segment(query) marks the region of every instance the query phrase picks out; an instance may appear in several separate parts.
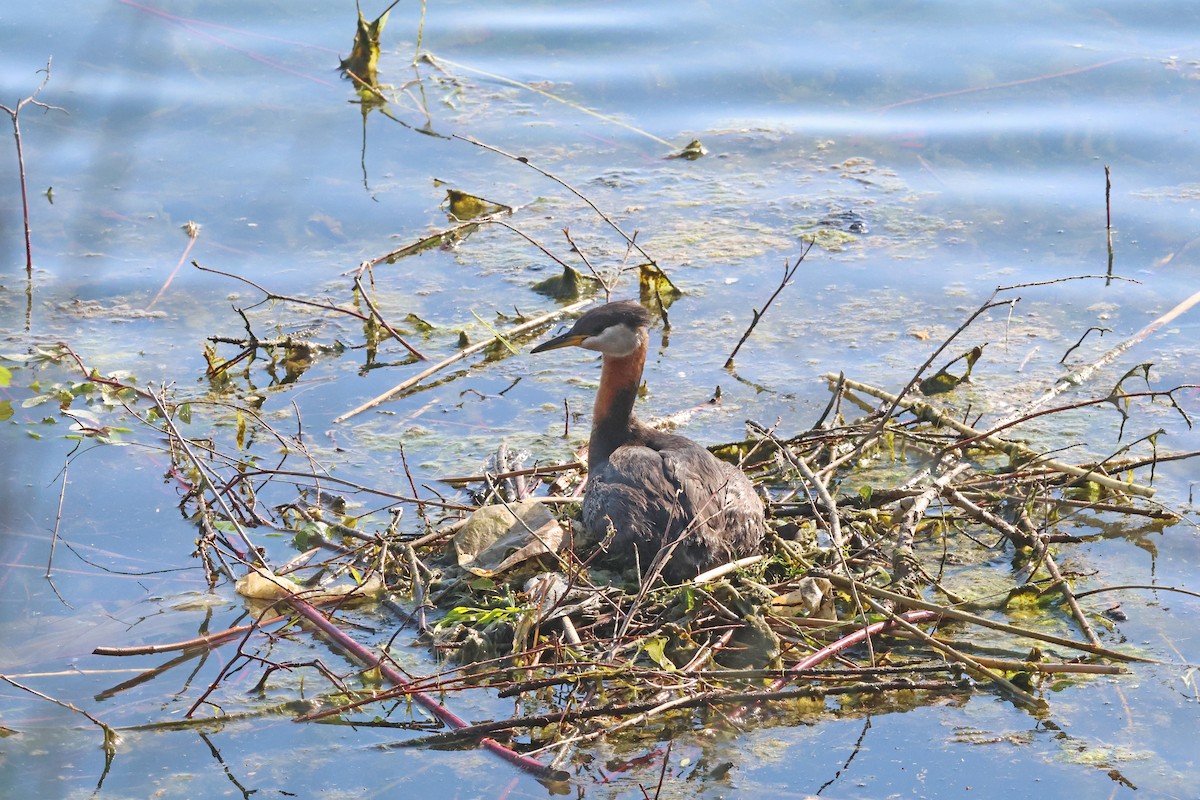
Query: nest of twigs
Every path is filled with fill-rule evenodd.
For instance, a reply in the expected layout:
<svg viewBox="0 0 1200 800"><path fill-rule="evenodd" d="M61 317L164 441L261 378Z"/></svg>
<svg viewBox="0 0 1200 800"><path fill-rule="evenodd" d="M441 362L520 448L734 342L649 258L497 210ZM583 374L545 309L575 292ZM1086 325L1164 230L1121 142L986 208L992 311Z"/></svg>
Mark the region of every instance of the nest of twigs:
<svg viewBox="0 0 1200 800"><path fill-rule="evenodd" d="M1016 424L1092 406L1116 407L1124 420L1133 402L1152 403L1185 416L1172 390L1129 392L1122 385L1149 372L1133 369L1103 398L1049 408L1056 395L1080 381L1070 378L984 431L929 399L963 384L978 353L966 353L966 375L956 378L945 368L923 382L919 378L954 338L949 337L898 395L829 374L830 405L811 431L790 437L751 423L747 439L713 449L751 475L767 502L769 528L763 553L672 586L652 576L592 567L598 543L574 540L583 465L527 466L502 448L486 474L445 480L468 493L471 502L403 495L358 485L316 469L301 439L280 433L250 409L238 410L238 441L263 434L310 460L311 472L264 466L179 433L188 407L170 403L163 392L138 392L154 406L144 421L161 427L173 458L172 474L188 487L181 505L199 526L198 551L214 583L227 574L253 602L254 624L149 651L211 647L302 617L385 686L356 690L322 666L330 687L298 719L337 717L356 724L382 712L396 727L426 729L431 715L438 729L405 739L402 746L480 745L544 779L556 780L581 743L637 729L760 724L779 711L787 719L921 705L993 692L1037 714L1046 713L1046 683L1122 672L1121 663L1142 658L1127 646L1102 640L1119 620L1119 611L1076 594L1075 519L1112 517L1163 527L1177 517L1148 501L1159 452L1137 461L1123 449L1102 462L1068 463L1004 435ZM518 714L468 722L453 712L457 691L517 700ZM290 533L301 556L273 571L248 531L258 527ZM390 526L351 515L335 490L387 498ZM232 670L248 662L268 664L263 681L280 668L306 666L250 654L245 644L191 708L194 713ZM371 639L342 621L351 603L387 635ZM399 524L402 511L415 506L424 529L406 534ZM437 656L418 671L411 666L413 646ZM133 391L113 380L90 376L109 392ZM96 652L117 655L147 652L146 648L102 648Z"/></svg>

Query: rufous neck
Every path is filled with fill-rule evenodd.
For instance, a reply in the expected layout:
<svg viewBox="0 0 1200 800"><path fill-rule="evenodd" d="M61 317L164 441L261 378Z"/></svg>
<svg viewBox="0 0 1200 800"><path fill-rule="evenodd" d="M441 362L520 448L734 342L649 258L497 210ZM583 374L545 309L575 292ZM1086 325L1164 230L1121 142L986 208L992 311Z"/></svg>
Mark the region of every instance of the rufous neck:
<svg viewBox="0 0 1200 800"><path fill-rule="evenodd" d="M614 450L626 442L630 437L633 409L641 382L647 351L648 337L644 329L639 337L640 345L631 353L624 356L604 355L600 385L594 404L592 429L589 446L589 468L608 459Z"/></svg>

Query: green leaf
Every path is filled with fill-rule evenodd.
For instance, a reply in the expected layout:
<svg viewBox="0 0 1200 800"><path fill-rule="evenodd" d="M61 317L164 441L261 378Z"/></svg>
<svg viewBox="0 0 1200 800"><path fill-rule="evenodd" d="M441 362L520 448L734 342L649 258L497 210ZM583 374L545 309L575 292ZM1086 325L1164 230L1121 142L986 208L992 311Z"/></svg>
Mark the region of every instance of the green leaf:
<svg viewBox="0 0 1200 800"><path fill-rule="evenodd" d="M9 387L11 380L12 371L0 365L0 387Z"/></svg>
<svg viewBox="0 0 1200 800"><path fill-rule="evenodd" d="M0 422L10 420L14 413L11 401L9 400L2 400L0 403Z"/></svg>
<svg viewBox="0 0 1200 800"><path fill-rule="evenodd" d="M676 667L665 654L665 648L668 643L668 638L660 636L648 637L642 641L641 647L648 657L660 667L669 671L676 671Z"/></svg>

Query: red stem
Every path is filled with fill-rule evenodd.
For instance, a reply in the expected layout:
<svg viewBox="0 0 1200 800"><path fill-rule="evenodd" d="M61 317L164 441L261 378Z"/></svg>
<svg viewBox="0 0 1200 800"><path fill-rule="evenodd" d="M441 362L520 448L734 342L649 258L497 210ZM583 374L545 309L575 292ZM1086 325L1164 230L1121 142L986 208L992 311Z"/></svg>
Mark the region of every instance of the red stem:
<svg viewBox="0 0 1200 800"><path fill-rule="evenodd" d="M849 648L872 636L897 626L896 621L888 619L858 630L830 644L794 665L789 671L794 673L813 668L841 651ZM936 612L920 610L908 612L898 616L906 621L914 624L939 619L940 615ZM790 681L786 678L780 678L773 683L768 691L778 691Z"/></svg>
<svg viewBox="0 0 1200 800"><path fill-rule="evenodd" d="M287 600L295 610L311 622L339 647L362 664L369 667L377 667L385 678L397 686L406 688L411 686L411 682L369 649L347 635L311 605L295 595L291 595ZM559 781L566 780L567 776L560 770L553 769L530 757L520 754L488 736L478 740L483 747L524 771L542 779ZM467 723L455 714L428 696L418 691L412 691L410 696L420 705L449 727L456 730L467 728Z"/></svg>

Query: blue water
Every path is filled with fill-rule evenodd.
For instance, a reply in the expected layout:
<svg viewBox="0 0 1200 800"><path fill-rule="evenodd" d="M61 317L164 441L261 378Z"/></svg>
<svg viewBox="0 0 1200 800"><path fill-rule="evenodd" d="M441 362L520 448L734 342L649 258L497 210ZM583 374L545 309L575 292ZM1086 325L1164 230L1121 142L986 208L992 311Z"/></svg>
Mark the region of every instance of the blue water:
<svg viewBox="0 0 1200 800"><path fill-rule="evenodd" d="M990 343L987 372L1017 402L1058 376L1057 358L1091 325L1114 329L1075 355L1093 358L1200 289L1200 7L1193 3L860 3L429 3L422 46L445 66L412 65L419 5L397 6L385 30L380 78L404 94L392 106L403 126L374 112L366 123L335 68L353 38L353 3L10 3L0 9L0 102L11 105L37 87L48 56L53 74L38 99L66 110L21 112L36 264L28 306L13 140L0 137L0 356L66 340L88 366L174 384L183 396L204 395L204 337L244 332L235 312L263 299L253 286L192 269L191 258L280 292L345 302L356 265L446 226L445 184L525 209L514 221L564 258L563 227L604 268L621 264L625 247L576 197L522 165L463 142L414 132L467 135L530 160L583 191L648 248L686 294L671 308L672 334L647 365L648 414L701 404L721 384L724 406L695 420L688 433L710 441L740 438L746 417L797 432L817 418L827 399L819 374L843 369L884 387L901 385L936 342L1000 285L1107 271L1104 166L1111 168L1114 272L1141 283L1082 281L1026 290L1014 318L999 310L978 335ZM43 577L59 506L60 471L75 444L47 406L23 409L33 371L19 366L0 398L14 401L14 420L0 427L0 671L121 726L178 717L215 672L186 664L131 693L95 699L135 668L88 655L95 645L181 639L233 621L242 606L227 588L210 596L193 556L195 529L177 513L178 491L145 430L71 460L59 534L79 551L55 550L57 596ZM826 792L833 797L1188 796L1200 777L1189 746L1171 732L1195 727L1195 600L1122 595L1130 620L1109 634L1168 662L1125 678L1080 683L1053 696L1055 729L988 697L900 714L881 708L854 759ZM359 373L360 353L319 362L291 389L267 389L264 411L285 420L295 400L314 444L346 476L407 482L394 459L401 438L418 482L475 471L502 436L546 461L571 456L560 432L562 400L587 406L589 360L510 358L391 405L339 426L331 419L411 375L404 366ZM212 748L194 731L128 734L99 796L213 797L234 785L311 797L430 792L459 796L543 797L545 790L478 752L370 750L403 734L287 722L284 716L213 727ZM395 320L414 312L440 329L416 341L436 359L457 348L457 330L487 335L472 317L555 307L529 286L557 269L524 242L491 228L451 252L432 252L375 270L378 298ZM778 719L736 736L715 720L713 734L679 741L663 797L780 797L815 791L849 759L865 721L850 712L814 727ZM0 723L21 732L0 742L0 787L13 796L67 797L91 793L103 768L98 735L83 719L10 688L1 688ZM1195 529L1185 525L1109 540L1084 552L1109 583L1159 581L1195 589ZM1200 311L1193 309L1133 349L1096 381L1100 395L1131 365L1153 360L1158 386L1195 382ZM809 233L848 209L868 230L814 253L738 359L738 381L720 368L729 348ZM1170 411L1132 422L1129 439L1166 427L1165 447L1200 450L1200 438ZM261 336L310 324L320 312L270 304L248 311ZM633 798L658 781L659 760L582 794ZM1160 468L1160 497L1186 509L1195 472L1187 461ZM346 318L326 320L323 340L355 341L362 329ZM639 757L654 744L597 745L596 759ZM1090 428L1090 450L1116 449L1109 419ZM695 162L663 158L696 137L710 154ZM512 710L463 699L462 715L483 718ZM707 780L694 764L734 762L727 777ZM183 258L185 263L149 316L143 311ZM192 250L180 227L191 219L203 227ZM42 380L79 380L67 366ZM1196 394L1179 399L1195 418ZM1112 780L1116 768L1138 791Z"/></svg>

